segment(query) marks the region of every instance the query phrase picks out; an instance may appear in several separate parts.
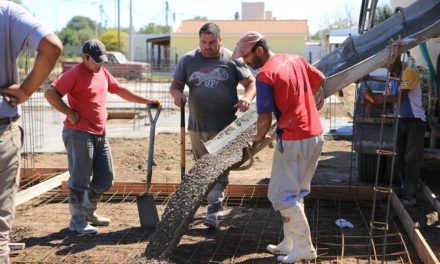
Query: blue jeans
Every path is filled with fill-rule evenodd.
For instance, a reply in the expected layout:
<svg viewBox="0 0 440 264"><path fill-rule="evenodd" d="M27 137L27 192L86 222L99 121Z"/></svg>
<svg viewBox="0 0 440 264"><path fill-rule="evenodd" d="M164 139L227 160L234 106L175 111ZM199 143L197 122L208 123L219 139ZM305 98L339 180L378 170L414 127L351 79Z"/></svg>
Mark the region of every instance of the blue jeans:
<svg viewBox="0 0 440 264"><path fill-rule="evenodd" d="M67 151L69 172L70 173L70 177L68 181L68 187L81 192L91 189L98 193L106 192L113 184L114 175L112 163L111 150L107 139L105 135L101 136L64 127L62 134L63 141Z"/></svg>

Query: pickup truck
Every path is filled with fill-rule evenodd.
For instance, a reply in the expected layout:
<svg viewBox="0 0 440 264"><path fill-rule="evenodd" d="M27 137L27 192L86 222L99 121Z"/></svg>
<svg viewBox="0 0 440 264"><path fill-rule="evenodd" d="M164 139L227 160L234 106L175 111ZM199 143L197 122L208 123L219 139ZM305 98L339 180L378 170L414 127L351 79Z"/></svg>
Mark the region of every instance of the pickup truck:
<svg viewBox="0 0 440 264"><path fill-rule="evenodd" d="M107 52L107 55L109 62L104 64L104 66L114 77L123 78L130 80L139 80L143 78L150 70L150 65L147 63L128 61L122 53L118 52ZM67 61L63 61L62 64L62 71L63 73L71 68L81 62Z"/></svg>

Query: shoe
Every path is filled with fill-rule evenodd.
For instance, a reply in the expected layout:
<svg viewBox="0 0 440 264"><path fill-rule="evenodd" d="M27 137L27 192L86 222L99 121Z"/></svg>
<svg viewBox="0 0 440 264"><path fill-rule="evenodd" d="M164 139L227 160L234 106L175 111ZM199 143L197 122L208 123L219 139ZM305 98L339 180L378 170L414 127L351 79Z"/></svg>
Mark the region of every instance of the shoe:
<svg viewBox="0 0 440 264"><path fill-rule="evenodd" d="M86 215L86 220L95 226L109 226L111 222L110 218L104 217L97 214L95 213L97 212L89 213L86 211L85 217Z"/></svg>
<svg viewBox="0 0 440 264"><path fill-rule="evenodd" d="M415 205L417 203L416 198L407 197L403 197L401 200L402 204L406 207L411 207Z"/></svg>
<svg viewBox="0 0 440 264"><path fill-rule="evenodd" d="M224 214L223 210L219 211L217 213L217 219L219 220L223 220L224 218Z"/></svg>
<svg viewBox="0 0 440 264"><path fill-rule="evenodd" d="M69 227L69 229L71 232L75 232L81 234L96 234L97 232L97 228L92 226L88 224L82 227L78 226L75 226L71 224Z"/></svg>
<svg viewBox="0 0 440 264"><path fill-rule="evenodd" d="M219 225L218 217L217 214L219 213L211 213L213 214L208 214L204 220L203 224L208 227L213 229L217 229Z"/></svg>

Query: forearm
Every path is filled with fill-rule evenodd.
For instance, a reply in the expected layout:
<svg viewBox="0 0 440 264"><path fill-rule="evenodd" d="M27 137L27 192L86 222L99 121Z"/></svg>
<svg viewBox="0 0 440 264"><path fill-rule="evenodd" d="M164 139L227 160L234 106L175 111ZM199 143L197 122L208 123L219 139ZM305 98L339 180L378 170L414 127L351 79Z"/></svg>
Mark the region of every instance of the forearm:
<svg viewBox="0 0 440 264"><path fill-rule="evenodd" d="M187 99L183 92L185 84L179 81L175 80L173 80L170 86L170 87L169 91L172 96L174 100L174 104L179 107L183 106L182 105L182 101L185 103Z"/></svg>
<svg viewBox="0 0 440 264"><path fill-rule="evenodd" d="M154 100L152 100L145 97L137 94L126 88L120 88L116 94L125 100L135 103L146 104L157 102Z"/></svg>
<svg viewBox="0 0 440 264"><path fill-rule="evenodd" d="M183 95L184 85L184 84L179 82L175 80L173 80L170 86L169 91L173 98L179 97Z"/></svg>
<svg viewBox="0 0 440 264"><path fill-rule="evenodd" d="M69 116L73 110L63 101L60 95L55 89L51 88L47 89L44 94L46 100L47 100L50 105L60 112L66 115L67 116Z"/></svg>
<svg viewBox="0 0 440 264"><path fill-rule="evenodd" d="M325 78L323 78L320 80L322 81L316 84L311 87L312 89L313 94L316 94L323 86L325 82Z"/></svg>
<svg viewBox="0 0 440 264"><path fill-rule="evenodd" d="M264 139L267 133L270 129L272 121L272 113L260 113L259 115L258 113L257 124L257 133L254 137L254 139L257 143L258 142Z"/></svg>
<svg viewBox="0 0 440 264"><path fill-rule="evenodd" d="M20 88L24 93L26 97L24 100L31 96L47 77L51 72L62 50L62 45L58 38L55 35L51 34L41 40L38 49L38 53L36 58L35 63L31 71L27 77L22 83Z"/></svg>
<svg viewBox="0 0 440 264"><path fill-rule="evenodd" d="M256 94L256 86L254 77L251 75L250 77L242 81L241 83L244 87L245 91L243 98L247 99L250 103L255 98Z"/></svg>

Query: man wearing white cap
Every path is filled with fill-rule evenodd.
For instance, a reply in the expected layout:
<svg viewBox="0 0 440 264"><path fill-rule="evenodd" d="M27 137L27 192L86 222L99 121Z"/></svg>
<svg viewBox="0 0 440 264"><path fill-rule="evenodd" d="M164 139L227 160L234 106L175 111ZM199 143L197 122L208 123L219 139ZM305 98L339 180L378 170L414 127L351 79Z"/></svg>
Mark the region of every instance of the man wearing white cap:
<svg viewBox="0 0 440 264"><path fill-rule="evenodd" d="M233 53L233 58L242 57L245 64L255 69L261 68L256 80L257 96L257 110L258 114L257 133L254 137L255 143L263 140L270 128L272 119L272 112L276 116L278 125L277 134L277 147L274 154L268 196L275 210L280 211L283 221L284 239L277 245L267 245L267 251L278 255L278 261L285 263L292 263L299 260L316 258L317 254L311 240L310 230L304 210L303 198L310 193L310 183L315 171L324 140L317 107L314 95L319 93L325 78L323 74L300 56L284 54L275 54L269 48L266 40L263 35L255 31L251 31L244 34L240 39Z"/></svg>

